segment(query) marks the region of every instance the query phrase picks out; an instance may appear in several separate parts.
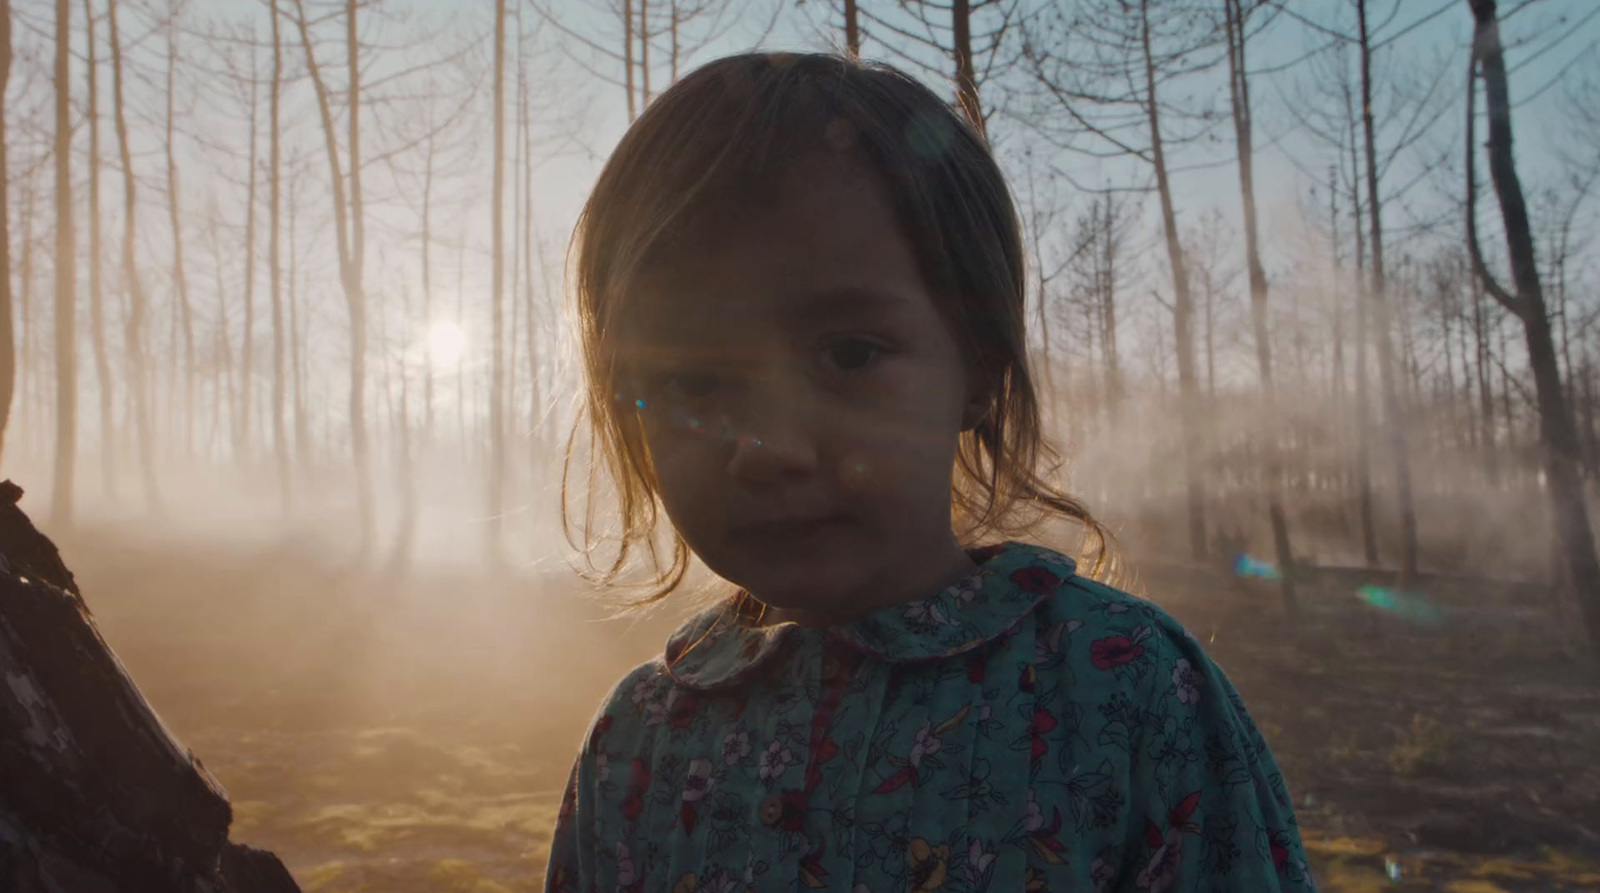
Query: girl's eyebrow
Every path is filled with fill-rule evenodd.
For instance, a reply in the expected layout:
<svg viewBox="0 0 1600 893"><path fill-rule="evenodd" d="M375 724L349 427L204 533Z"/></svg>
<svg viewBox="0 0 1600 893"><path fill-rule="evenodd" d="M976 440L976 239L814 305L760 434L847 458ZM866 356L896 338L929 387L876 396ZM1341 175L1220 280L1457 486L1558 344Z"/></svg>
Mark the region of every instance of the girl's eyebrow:
<svg viewBox="0 0 1600 893"><path fill-rule="evenodd" d="M793 322L806 322L821 319L875 312L891 312L899 309L911 302L907 295L864 286L839 286L808 293L794 300L786 310L785 315Z"/></svg>

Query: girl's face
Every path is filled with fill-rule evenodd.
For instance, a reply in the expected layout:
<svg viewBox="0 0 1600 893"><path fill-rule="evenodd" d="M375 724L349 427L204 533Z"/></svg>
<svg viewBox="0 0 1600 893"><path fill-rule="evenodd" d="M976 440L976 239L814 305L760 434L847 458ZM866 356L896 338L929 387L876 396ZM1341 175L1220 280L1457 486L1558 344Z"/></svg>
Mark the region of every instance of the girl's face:
<svg viewBox="0 0 1600 893"><path fill-rule="evenodd" d="M976 422L986 405L918 269L912 246L900 230L886 187L865 162L833 154L795 163L766 206L715 221L645 278L637 318L627 321L624 378L642 398L643 432L667 513L692 549L713 571L795 617L838 619L930 594L972 568L951 530L950 480L960 430Z"/></svg>

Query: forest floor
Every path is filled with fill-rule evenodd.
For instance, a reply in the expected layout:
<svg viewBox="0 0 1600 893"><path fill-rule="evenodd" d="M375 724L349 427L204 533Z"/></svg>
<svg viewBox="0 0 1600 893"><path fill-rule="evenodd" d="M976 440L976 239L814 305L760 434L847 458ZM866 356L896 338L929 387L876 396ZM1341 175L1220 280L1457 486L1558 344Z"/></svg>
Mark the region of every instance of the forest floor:
<svg viewBox="0 0 1600 893"><path fill-rule="evenodd" d="M247 546L184 540L150 530L89 527L59 542L106 637L169 726L224 784L234 804L233 839L277 852L308 893L498 893L539 889L553 815L573 751L598 701L625 669L657 652L674 615L607 621L562 561L497 580L466 570L360 571L310 538ZM1369 579L1355 572L1324 572L1301 585L1308 634L1292 637L1271 584L1206 567L1146 567L1138 587L1177 615L1208 648L1240 688L1287 776L1319 886L1323 891L1438 890L1457 892L1600 889L1600 674L1584 656L1573 619L1539 587L1465 579L1429 581L1377 609L1355 594Z"/></svg>

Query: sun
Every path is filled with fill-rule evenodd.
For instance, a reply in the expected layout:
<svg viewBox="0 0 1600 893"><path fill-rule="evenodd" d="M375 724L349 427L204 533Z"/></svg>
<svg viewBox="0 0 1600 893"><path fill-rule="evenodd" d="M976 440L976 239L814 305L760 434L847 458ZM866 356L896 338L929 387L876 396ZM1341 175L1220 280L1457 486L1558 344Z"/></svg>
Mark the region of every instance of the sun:
<svg viewBox="0 0 1600 893"><path fill-rule="evenodd" d="M467 347L467 333L458 325L452 321L441 320L432 323L427 329L425 339L427 353L430 364L437 369L453 367L462 359Z"/></svg>

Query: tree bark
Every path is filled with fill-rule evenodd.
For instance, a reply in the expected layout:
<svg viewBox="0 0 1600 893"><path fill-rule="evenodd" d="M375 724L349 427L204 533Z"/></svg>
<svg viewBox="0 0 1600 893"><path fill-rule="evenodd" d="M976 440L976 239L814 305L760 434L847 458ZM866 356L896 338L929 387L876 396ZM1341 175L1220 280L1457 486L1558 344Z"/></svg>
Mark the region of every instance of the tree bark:
<svg viewBox="0 0 1600 893"><path fill-rule="evenodd" d="M175 153L175 71L177 51L177 9L168 3L167 39L165 146L169 219L173 242L172 271L174 295L178 304L177 312L182 328L184 343L184 458L190 458L194 448L195 389L196 377L192 316L184 265L178 169Z"/></svg>
<svg viewBox="0 0 1600 893"><path fill-rule="evenodd" d="M281 508L286 513L291 509L293 494L285 416L285 342L281 260L281 97L283 74L281 27L277 0L269 0L273 54L273 71L269 95L269 218L268 253L269 281L272 327L273 375L271 396L273 445L279 486Z"/></svg>
<svg viewBox="0 0 1600 893"><path fill-rule="evenodd" d="M0 672L10 684L0 691L0 776L6 779L6 802L0 809L0 888L18 891L99 891L121 893L161 890L210 891L214 893L298 893L294 881L274 855L227 842L232 810L219 784L167 730L101 635L73 578L52 543L38 532L17 505L22 490L7 480L0 484L0 589Z"/></svg>
<svg viewBox="0 0 1600 893"><path fill-rule="evenodd" d="M844 13L845 43L848 56L853 59L860 59L860 35L857 0L844 0Z"/></svg>
<svg viewBox="0 0 1600 893"><path fill-rule="evenodd" d="M1545 487L1550 498L1568 578L1582 610L1595 653L1600 656L1600 571L1579 468L1579 448L1573 420L1563 390L1555 344L1551 333L1525 200L1514 162L1509 89L1494 0L1469 0L1475 21L1473 63L1482 76L1487 107L1489 168L1502 216L1514 291L1508 292L1490 277L1479 250L1474 218L1473 130L1475 85L1469 75L1467 146L1468 154L1468 235L1475 270L1487 289L1522 320L1535 386L1547 480Z"/></svg>
<svg viewBox="0 0 1600 893"><path fill-rule="evenodd" d="M17 363L12 301L9 214L9 169L5 120L6 112L6 95L12 63L11 14L10 0L0 0L0 458L4 458L6 442L16 386ZM92 35L90 41L90 70L93 71ZM102 377L100 386L105 387L107 381ZM102 436L109 436L108 428Z"/></svg>
<svg viewBox="0 0 1600 893"><path fill-rule="evenodd" d="M1300 611L1296 595L1294 558L1284 508L1282 463L1279 456L1278 431L1278 397L1273 376L1271 344L1267 318L1268 284L1259 251L1258 227L1253 178L1253 121L1250 102L1246 46L1245 14L1240 0L1224 0L1228 23L1230 92L1236 137L1251 308L1264 417L1269 431L1266 469L1269 491L1269 519L1272 531L1284 607L1292 628L1297 632L1301 629Z"/></svg>
<svg viewBox="0 0 1600 893"><path fill-rule="evenodd" d="M54 77L55 105L54 161L55 177L56 243L54 277L55 305L56 446L51 515L54 524L64 526L72 523L77 445L76 306L75 283L76 265L71 174L70 41L70 0L56 0Z"/></svg>
<svg viewBox="0 0 1600 893"><path fill-rule="evenodd" d="M89 141L88 174L89 252L88 262L91 338L99 396L100 440L100 459L103 489L109 497L116 493L115 458L118 452L113 412L114 383L111 375L105 328L102 253L103 248L100 209L100 121L98 95L98 68L92 0L84 0L87 52L87 110Z"/></svg>
<svg viewBox="0 0 1600 893"><path fill-rule="evenodd" d="M361 223L359 175L360 159L358 136L359 106L359 47L356 37L356 0L347 3L347 44L350 81L348 91L350 185L346 194L346 179L339 160L329 94L315 57L302 0L296 0L297 24L317 102L331 179L336 241L341 283L346 299L350 325L350 381L349 408L352 456L356 471L361 553L370 554L374 533L374 513L371 462L365 421L365 369L367 338L366 303L362 278L362 255L363 229Z"/></svg>
<svg viewBox="0 0 1600 893"><path fill-rule="evenodd" d="M487 551L491 562L499 562L501 543L506 452L504 411L505 407L504 266L504 85L506 17L505 0L496 0L495 13L493 111L491 261L491 369L489 418L491 455L487 478L488 490ZM641 17L645 9L641 0Z"/></svg>
<svg viewBox="0 0 1600 893"><path fill-rule="evenodd" d="M951 10L952 40L958 105L979 134L986 136L986 126L975 71L971 41L971 0L952 0ZM1150 89L1154 91L1153 83Z"/></svg>
<svg viewBox="0 0 1600 893"><path fill-rule="evenodd" d="M1167 252L1174 288L1174 332L1179 381L1180 417L1183 430L1190 548L1193 560L1203 560L1207 554L1204 485L1200 463L1203 438L1199 414L1199 399L1192 331L1192 300L1185 256L1179 237L1160 124L1149 14L1149 0L1140 0L1140 33L1145 75L1145 112L1151 140L1151 155L1157 181Z"/></svg>
<svg viewBox="0 0 1600 893"><path fill-rule="evenodd" d="M1392 326L1386 287L1381 211L1372 104L1371 49L1366 12L1367 0L1357 0L1362 92L1362 120L1365 144L1365 157L1372 258L1372 288L1370 299L1373 309L1380 382L1385 412L1385 431L1396 477L1395 483L1399 505L1402 565L1401 574L1402 583L1409 583L1417 575L1418 541L1408 449L1406 442L1406 422L1400 398L1391 340Z"/></svg>

